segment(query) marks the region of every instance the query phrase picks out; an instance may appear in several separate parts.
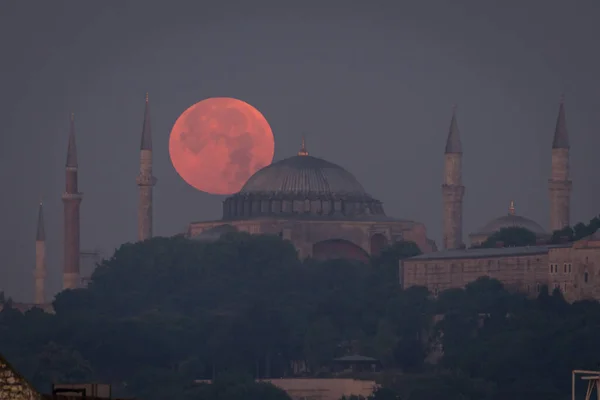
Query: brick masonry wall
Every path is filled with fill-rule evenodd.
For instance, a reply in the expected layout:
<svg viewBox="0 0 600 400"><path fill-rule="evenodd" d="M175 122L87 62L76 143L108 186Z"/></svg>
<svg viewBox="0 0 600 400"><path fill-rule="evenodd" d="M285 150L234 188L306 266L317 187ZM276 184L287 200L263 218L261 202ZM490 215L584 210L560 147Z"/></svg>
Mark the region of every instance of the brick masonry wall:
<svg viewBox="0 0 600 400"><path fill-rule="evenodd" d="M0 400L39 400L43 397L22 377L0 356Z"/></svg>

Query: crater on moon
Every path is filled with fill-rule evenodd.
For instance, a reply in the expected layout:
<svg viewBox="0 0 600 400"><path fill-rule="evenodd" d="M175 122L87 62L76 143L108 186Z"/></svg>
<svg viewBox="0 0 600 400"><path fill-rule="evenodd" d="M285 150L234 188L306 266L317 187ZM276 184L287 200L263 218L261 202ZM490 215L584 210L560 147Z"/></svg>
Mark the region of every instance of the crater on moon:
<svg viewBox="0 0 600 400"><path fill-rule="evenodd" d="M247 103L233 98L209 98L195 104L182 113L174 125L169 140L169 152L173 166L182 178L189 184L199 190L215 194L231 194L239 191L250 176L263 167L271 163L274 155L274 139L272 131L266 119L258 110Z"/></svg>

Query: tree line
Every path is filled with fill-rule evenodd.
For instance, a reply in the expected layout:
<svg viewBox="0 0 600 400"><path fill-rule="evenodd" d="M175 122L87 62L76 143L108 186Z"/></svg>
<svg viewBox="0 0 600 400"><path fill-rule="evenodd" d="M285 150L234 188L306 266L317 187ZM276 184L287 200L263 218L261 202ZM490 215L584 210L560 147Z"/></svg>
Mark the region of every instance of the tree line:
<svg viewBox="0 0 600 400"><path fill-rule="evenodd" d="M54 300L54 316L35 308L23 314L7 306L0 314L0 352L39 389L48 393L51 382L103 382L112 384L115 393L147 399L211 399L287 398L287 394L268 385L255 383L253 378L275 378L295 375L329 377L332 359L347 355L371 356L381 361L383 372L363 377L377 380L383 387L373 395L376 400L396 398L423 400L435 397L480 399L529 398L561 399L570 393L570 369L595 369L600 355L594 340L600 335L600 308L596 302L566 303L558 290L549 294L546 288L535 300L505 290L499 282L484 277L462 289L447 290L435 298L422 286L403 290L398 283L398 259L420 254L417 246L410 242L396 243L366 264L344 260L299 260L293 244L275 236L231 233L210 244L179 237L155 238L141 243L125 244L96 268L88 288L60 292ZM194 384L198 379L215 379L213 386Z"/></svg>

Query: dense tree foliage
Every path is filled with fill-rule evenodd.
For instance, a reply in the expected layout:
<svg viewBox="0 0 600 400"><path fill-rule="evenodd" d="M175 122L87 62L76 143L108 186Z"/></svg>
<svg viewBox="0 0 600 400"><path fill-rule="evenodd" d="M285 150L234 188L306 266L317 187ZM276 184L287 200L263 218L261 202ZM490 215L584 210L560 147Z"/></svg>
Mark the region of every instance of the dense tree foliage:
<svg viewBox="0 0 600 400"><path fill-rule="evenodd" d="M572 227L567 227L561 230L553 232L553 233L549 243L556 244L566 241L570 242L579 240L584 238L595 233L600 227L600 217L595 217L590 220L588 224L578 223Z"/></svg>
<svg viewBox="0 0 600 400"><path fill-rule="evenodd" d="M22 314L7 305L0 314L0 351L39 388L47 391L51 382L97 381L111 383L116 394L136 395L143 399L284 399L288 396L270 385L254 383L252 378L278 377L298 375L329 376L332 358L355 354L379 358L385 371L371 376L384 385L373 396L374 400L450 398L491 399L518 398L560 399L569 393L570 369L596 369L600 354L595 342L600 333L600 306L594 302L566 303L559 292L542 294L533 301L505 290L498 281L482 278L463 289L447 290L434 300L425 288L414 287L403 290L398 285L398 259L420 253L413 243L399 243L384 251L368 265L343 260L299 262L294 246L279 237L230 233L214 243L193 242L182 237L157 238L140 243L123 245L97 268L87 289L69 290L59 293L54 302L55 316L35 309ZM212 385L194 383L194 380L217 378Z"/></svg>
<svg viewBox="0 0 600 400"><path fill-rule="evenodd" d="M506 227L508 228L503 228L488 237L479 247L482 248L507 247L514 247L533 246L537 244L537 238L535 233L525 228L519 227Z"/></svg>

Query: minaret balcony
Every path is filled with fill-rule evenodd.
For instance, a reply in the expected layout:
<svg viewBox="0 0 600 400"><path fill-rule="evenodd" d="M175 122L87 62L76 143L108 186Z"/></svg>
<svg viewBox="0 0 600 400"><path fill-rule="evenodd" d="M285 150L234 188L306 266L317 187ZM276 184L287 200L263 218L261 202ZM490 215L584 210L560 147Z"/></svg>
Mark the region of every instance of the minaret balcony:
<svg viewBox="0 0 600 400"><path fill-rule="evenodd" d="M158 179L153 176L149 175L139 175L136 179L137 185L140 186L153 186L156 184L157 180Z"/></svg>
<svg viewBox="0 0 600 400"><path fill-rule="evenodd" d="M62 194L62 199L65 200L81 200L83 195L83 193L68 193L66 192Z"/></svg>

